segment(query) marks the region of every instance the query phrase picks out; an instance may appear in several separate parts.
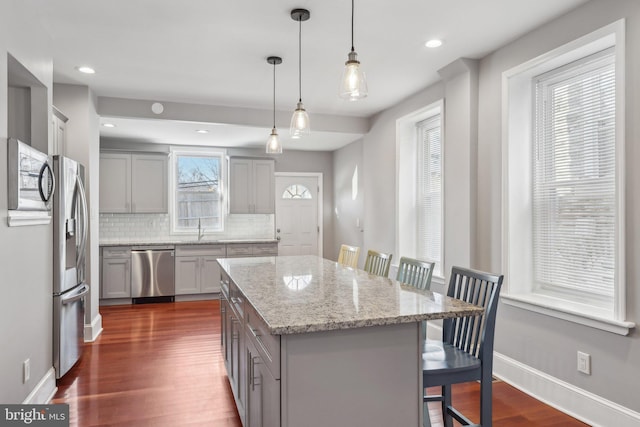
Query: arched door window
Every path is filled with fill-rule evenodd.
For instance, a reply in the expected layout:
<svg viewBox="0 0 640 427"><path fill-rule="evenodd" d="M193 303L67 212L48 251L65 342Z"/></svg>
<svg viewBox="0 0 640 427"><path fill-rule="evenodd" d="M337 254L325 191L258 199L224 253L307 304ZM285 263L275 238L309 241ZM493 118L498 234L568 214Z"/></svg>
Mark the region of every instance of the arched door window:
<svg viewBox="0 0 640 427"><path fill-rule="evenodd" d="M303 185L299 184L293 184L284 190L282 195L282 199L312 199L311 193L307 187Z"/></svg>

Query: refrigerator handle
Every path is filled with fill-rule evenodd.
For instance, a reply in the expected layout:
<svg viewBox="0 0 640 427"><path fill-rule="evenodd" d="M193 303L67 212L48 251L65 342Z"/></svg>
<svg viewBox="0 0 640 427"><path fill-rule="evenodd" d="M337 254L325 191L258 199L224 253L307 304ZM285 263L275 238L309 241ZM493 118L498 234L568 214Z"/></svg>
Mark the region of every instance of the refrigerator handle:
<svg viewBox="0 0 640 427"><path fill-rule="evenodd" d="M76 183L78 191L77 195L80 197L80 203L82 211L81 235L81 239L80 244L78 248L78 254L77 265L79 266L83 264L84 262L86 247L88 231L88 211L85 190L82 181L78 175L76 175Z"/></svg>
<svg viewBox="0 0 640 427"><path fill-rule="evenodd" d="M90 289L88 284L84 283L83 283L81 287L80 286L79 291L75 292L67 297L63 297L61 300L62 304L65 305L69 304L78 300L82 298L86 295L88 294L89 290Z"/></svg>

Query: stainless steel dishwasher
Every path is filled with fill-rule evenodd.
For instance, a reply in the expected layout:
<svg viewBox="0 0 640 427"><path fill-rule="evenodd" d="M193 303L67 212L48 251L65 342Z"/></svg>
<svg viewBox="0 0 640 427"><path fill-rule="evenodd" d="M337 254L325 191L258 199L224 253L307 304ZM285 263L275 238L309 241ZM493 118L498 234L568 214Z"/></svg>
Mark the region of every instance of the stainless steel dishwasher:
<svg viewBox="0 0 640 427"><path fill-rule="evenodd" d="M131 275L131 291L133 303L168 301L173 301L175 294L175 285L174 272L175 268L174 257L174 246L146 246L144 247L133 247L131 251L132 266Z"/></svg>

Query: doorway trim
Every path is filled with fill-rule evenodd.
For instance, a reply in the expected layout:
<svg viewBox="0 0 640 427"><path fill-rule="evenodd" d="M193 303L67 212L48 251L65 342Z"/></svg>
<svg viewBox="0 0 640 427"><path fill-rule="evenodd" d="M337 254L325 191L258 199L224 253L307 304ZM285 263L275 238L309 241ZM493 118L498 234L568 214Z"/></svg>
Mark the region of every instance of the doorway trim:
<svg viewBox="0 0 640 427"><path fill-rule="evenodd" d="M293 177L297 176L304 177L316 177L318 184L318 213L317 211L318 219L319 232L318 235L318 253L320 257L324 258L323 253L323 232L324 228L323 207L323 172L275 172L274 177ZM279 193L274 195L276 198L280 197ZM275 199L273 203L277 203ZM277 222L277 219L274 224Z"/></svg>

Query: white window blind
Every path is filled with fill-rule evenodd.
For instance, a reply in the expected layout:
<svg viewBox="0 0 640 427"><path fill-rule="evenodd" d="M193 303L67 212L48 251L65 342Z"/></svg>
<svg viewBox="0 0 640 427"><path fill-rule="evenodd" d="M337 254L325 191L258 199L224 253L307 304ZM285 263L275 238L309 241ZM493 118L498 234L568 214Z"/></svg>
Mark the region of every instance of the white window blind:
<svg viewBox="0 0 640 427"><path fill-rule="evenodd" d="M604 51L539 76L535 80L536 97L533 196L533 263L535 286L539 289L578 295L584 298L611 300L614 296L616 255L615 250L616 189L615 180L615 71L614 55L611 51Z"/></svg>
<svg viewBox="0 0 640 427"><path fill-rule="evenodd" d="M437 115L417 123L418 141L418 150L417 225L417 258L436 262L434 274L441 275L442 248L441 240L442 218L442 155L441 132L441 116Z"/></svg>

